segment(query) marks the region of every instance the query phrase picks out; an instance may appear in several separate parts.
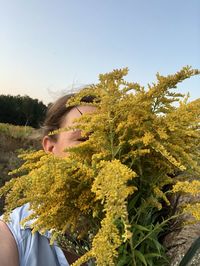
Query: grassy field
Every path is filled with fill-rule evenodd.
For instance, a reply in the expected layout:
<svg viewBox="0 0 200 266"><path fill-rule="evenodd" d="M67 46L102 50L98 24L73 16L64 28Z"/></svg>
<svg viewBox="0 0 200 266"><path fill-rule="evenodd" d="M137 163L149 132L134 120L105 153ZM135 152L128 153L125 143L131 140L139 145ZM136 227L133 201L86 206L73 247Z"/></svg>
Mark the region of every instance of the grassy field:
<svg viewBox="0 0 200 266"><path fill-rule="evenodd" d="M4 134L9 137L16 138L14 139L22 138L26 138L30 136L36 131L36 130L28 126L17 126L9 124L0 123L0 134Z"/></svg>

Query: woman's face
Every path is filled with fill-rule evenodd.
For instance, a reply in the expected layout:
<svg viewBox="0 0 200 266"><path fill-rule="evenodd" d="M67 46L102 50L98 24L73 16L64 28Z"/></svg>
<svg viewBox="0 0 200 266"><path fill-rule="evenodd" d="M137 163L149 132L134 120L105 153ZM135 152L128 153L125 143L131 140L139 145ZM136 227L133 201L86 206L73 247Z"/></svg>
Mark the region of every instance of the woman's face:
<svg viewBox="0 0 200 266"><path fill-rule="evenodd" d="M81 138L81 130L71 130L69 131L65 131L58 134L57 140L52 140L49 136L45 136L43 139L43 147L46 152L51 152L57 156L62 157L68 156L67 155L67 154L64 150L69 147L71 147L77 145L82 141ZM74 121L78 118L80 118L81 115L85 113L89 113L94 112L96 108L92 106L78 106L77 108L75 107L70 110L66 115L61 126L61 128L69 127L74 125Z"/></svg>

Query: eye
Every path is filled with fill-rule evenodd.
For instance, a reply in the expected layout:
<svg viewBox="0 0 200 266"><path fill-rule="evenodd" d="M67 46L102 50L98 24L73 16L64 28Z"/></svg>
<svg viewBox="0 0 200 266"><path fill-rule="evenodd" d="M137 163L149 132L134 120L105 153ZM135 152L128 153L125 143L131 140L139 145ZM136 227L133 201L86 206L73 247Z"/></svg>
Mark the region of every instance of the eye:
<svg viewBox="0 0 200 266"><path fill-rule="evenodd" d="M90 138L87 136L85 137L81 137L76 140L79 141L83 142L88 140Z"/></svg>
<svg viewBox="0 0 200 266"><path fill-rule="evenodd" d="M83 142L89 140L90 135L94 132L90 132L85 135L87 136L81 136L81 131L80 130L80 135L78 138L77 136L77 141L82 141Z"/></svg>

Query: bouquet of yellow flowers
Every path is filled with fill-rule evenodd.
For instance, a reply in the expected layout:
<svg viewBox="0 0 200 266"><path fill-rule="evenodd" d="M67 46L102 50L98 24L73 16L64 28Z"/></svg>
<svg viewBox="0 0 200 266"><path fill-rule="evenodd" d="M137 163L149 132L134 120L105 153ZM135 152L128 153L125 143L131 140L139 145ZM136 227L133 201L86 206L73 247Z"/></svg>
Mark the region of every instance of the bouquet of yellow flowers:
<svg viewBox="0 0 200 266"><path fill-rule="evenodd" d="M68 149L70 155L65 158L59 158L41 151L22 154L21 156L25 161L21 167L12 173L19 176L10 180L0 191L1 196L6 194L6 213L7 217L12 209L26 203L30 203L32 214L24 220L35 219L32 225L34 231L44 232L48 230L52 230L52 243L55 239L82 255L73 265L77 266L89 260L99 266L114 265L165 265L166 261L164 248L160 241L160 237L171 216L163 214L162 210L170 207L168 195L177 191L194 192L191 185L187 180L177 182L176 174L185 171L190 175L200 173L199 161L200 147L200 99L188 103L188 97L174 91L178 83L200 72L187 66L175 74L164 77L157 73L157 82L150 85L146 89L138 84L125 81L124 76L128 74L128 69L115 70L110 73L99 75L99 83L89 86L78 93L70 100L69 105L82 105L81 100L84 96L93 95L95 100L89 104L96 107L95 112L91 114L85 114L78 119L73 127L81 129L83 137L89 135L86 141ZM195 215L199 220L200 214L200 208L194 210L193 206L187 206L187 210ZM64 232L69 232L69 238L64 239Z"/></svg>

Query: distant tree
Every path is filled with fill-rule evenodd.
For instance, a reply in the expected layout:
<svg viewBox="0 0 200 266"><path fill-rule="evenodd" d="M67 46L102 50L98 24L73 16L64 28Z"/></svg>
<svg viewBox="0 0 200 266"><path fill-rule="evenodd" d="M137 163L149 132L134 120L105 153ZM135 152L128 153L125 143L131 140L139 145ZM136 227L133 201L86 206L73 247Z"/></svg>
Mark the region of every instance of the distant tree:
<svg viewBox="0 0 200 266"><path fill-rule="evenodd" d="M37 100L39 99L32 99L32 98L28 96L24 96L16 95L18 96L4 95L0 95L0 122L3 123L8 123L16 125L24 125L31 126L35 128L38 128L42 122L44 118L46 112L47 106L42 103L44 102Z"/></svg>

